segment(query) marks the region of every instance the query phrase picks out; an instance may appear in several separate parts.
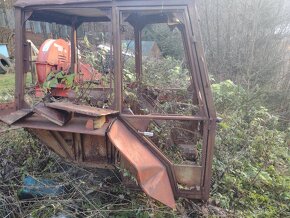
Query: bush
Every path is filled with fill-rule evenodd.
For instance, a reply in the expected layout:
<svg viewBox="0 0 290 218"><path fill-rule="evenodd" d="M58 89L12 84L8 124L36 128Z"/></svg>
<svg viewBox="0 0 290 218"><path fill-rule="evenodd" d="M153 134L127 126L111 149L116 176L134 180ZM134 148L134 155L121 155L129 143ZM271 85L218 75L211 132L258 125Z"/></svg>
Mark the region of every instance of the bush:
<svg viewBox="0 0 290 218"><path fill-rule="evenodd" d="M278 117L273 115L264 107L258 104L247 103L251 97L251 93L247 93L243 88L236 85L230 81L225 81L218 84L214 84L213 88L217 109L223 121L219 124L214 159L214 171L212 195L216 203L226 209L234 210L239 216L276 217L287 217L287 205L290 195L290 181L286 174L289 164L288 149L286 141L287 132L278 131Z"/></svg>

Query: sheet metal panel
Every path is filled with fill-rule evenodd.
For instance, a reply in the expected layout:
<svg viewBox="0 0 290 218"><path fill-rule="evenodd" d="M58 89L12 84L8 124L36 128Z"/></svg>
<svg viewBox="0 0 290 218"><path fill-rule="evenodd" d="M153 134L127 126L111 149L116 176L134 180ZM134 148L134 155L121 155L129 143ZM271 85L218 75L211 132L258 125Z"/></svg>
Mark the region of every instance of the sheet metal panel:
<svg viewBox="0 0 290 218"><path fill-rule="evenodd" d="M156 156L131 132L129 130L120 120L116 120L112 125L108 133L108 137L113 144L135 169L136 170L139 184L145 193L157 200L172 208L176 207L173 193L169 178L167 172L166 168Z"/></svg>

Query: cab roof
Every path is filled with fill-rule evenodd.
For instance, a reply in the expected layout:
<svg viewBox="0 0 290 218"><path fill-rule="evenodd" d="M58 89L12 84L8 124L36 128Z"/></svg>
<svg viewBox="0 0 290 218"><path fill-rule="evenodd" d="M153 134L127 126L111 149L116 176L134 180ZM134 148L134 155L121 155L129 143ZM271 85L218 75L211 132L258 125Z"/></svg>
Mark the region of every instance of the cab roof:
<svg viewBox="0 0 290 218"><path fill-rule="evenodd" d="M119 2L123 2L127 1L128 2L132 2L132 5L137 2L143 1L148 2L149 5L151 3L149 2L159 3L160 1L160 5L166 5L171 4L178 5L190 2L194 2L194 0L17 0L15 4L14 5L15 7L26 8L24 7L40 6L59 5L79 4L90 3L102 3Z"/></svg>
<svg viewBox="0 0 290 218"><path fill-rule="evenodd" d="M60 5L82 3L94 3L107 2L111 2L115 0L18 0L14 5L15 7L19 7L23 8L31 6L35 6L52 5Z"/></svg>
<svg viewBox="0 0 290 218"><path fill-rule="evenodd" d="M54 22L58 24L71 25L76 16L79 23L84 22L110 21L110 10L107 8L114 5L114 2L118 4L129 6L138 6L149 5L162 6L175 5L173 6L181 5L185 5L190 2L194 2L194 0L17 0L14 6L17 8L27 9L32 8L31 14L29 14L29 20L49 22L51 23ZM81 4L93 4L95 3L99 3L103 6L109 6L105 8L88 7L77 7ZM144 2L148 2L148 4L144 4Z"/></svg>

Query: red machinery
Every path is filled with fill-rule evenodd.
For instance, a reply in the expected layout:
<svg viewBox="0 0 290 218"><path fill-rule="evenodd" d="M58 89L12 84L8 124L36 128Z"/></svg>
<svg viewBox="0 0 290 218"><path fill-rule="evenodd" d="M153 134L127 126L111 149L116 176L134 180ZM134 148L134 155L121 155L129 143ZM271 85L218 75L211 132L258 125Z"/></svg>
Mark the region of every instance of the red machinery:
<svg viewBox="0 0 290 218"><path fill-rule="evenodd" d="M38 85L36 88L36 96L43 96L43 91L42 87L44 83L48 80L48 75L52 73L55 74L58 72L62 71L66 74L70 74L71 62L71 47L70 42L63 39L47 39L41 46L39 52L36 62L36 68L38 80ZM85 64L79 61L79 69L75 70L76 74L74 80L75 83L80 83L93 80L98 81L101 79L101 74L99 73L93 68L89 64ZM56 96L67 97L70 90L71 89L64 84L60 83L51 90L53 95Z"/></svg>

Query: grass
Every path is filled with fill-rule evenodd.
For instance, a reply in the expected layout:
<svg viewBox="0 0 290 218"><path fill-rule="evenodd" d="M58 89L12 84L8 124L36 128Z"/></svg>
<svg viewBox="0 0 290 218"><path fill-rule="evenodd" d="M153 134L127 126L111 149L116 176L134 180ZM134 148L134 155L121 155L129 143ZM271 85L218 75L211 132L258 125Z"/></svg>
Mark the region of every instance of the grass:
<svg viewBox="0 0 290 218"><path fill-rule="evenodd" d="M0 93L8 90L14 90L15 86L15 74L13 73L9 73L5 74L0 74ZM28 87L31 83L31 73L27 73L27 77L26 84Z"/></svg>
<svg viewBox="0 0 290 218"><path fill-rule="evenodd" d="M8 90L13 90L15 86L15 74L10 73L8 74L0 74L0 93L2 93Z"/></svg>
<svg viewBox="0 0 290 218"><path fill-rule="evenodd" d="M15 83L15 74L13 73L8 73L6 74L0 74L0 102L9 102L13 101L14 97ZM31 73L27 73L26 83L26 87L32 86L31 85Z"/></svg>

